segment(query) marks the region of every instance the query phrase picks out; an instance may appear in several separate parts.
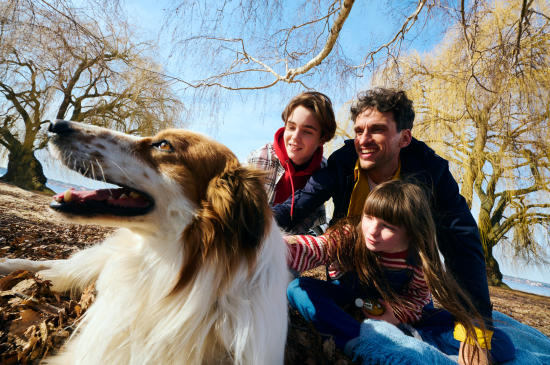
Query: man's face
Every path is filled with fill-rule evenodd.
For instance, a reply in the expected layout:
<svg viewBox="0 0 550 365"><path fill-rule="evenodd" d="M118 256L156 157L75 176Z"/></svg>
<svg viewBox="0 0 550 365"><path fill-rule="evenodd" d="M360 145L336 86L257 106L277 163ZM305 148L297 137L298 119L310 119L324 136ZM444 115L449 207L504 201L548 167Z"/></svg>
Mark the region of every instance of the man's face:
<svg viewBox="0 0 550 365"><path fill-rule="evenodd" d="M406 146L410 143L410 130L407 129L397 132L396 123L392 112L387 112L381 113L375 109L367 109L358 116L355 122L354 130L356 135L355 142L355 147L360 160L360 166L365 170L382 170L387 168L392 165L398 164L398 158L400 149Z"/></svg>

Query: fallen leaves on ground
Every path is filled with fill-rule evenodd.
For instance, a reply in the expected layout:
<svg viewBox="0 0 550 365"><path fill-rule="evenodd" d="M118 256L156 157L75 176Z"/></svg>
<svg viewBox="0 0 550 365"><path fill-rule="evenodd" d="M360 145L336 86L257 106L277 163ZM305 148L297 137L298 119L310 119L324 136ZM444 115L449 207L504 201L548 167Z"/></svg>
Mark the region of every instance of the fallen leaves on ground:
<svg viewBox="0 0 550 365"><path fill-rule="evenodd" d="M490 287L491 300L494 306L494 310L498 311L520 322L528 325L540 331L550 338L550 297L513 290L509 290L497 287Z"/></svg>
<svg viewBox="0 0 550 365"><path fill-rule="evenodd" d="M0 208L0 257L7 258L15 258L37 260L43 260L66 259L73 253L90 245L104 240L114 229L108 228L90 225L81 225L64 223L54 224L46 221L40 222L22 218L12 214L4 214Z"/></svg>
<svg viewBox="0 0 550 365"><path fill-rule="evenodd" d="M2 365L21 364L36 364L49 354L60 349L75 329L79 320L94 300L94 285L89 286L81 295L74 295L70 293L60 293L50 290L51 283L40 279L30 272L21 270L0 278L0 352Z"/></svg>
<svg viewBox="0 0 550 365"><path fill-rule="evenodd" d="M335 344L330 335L319 333L312 324L307 322L296 310L289 308L289 319L290 317L285 354L285 365L300 365L305 364L310 365L352 365L356 364L340 350L335 347Z"/></svg>

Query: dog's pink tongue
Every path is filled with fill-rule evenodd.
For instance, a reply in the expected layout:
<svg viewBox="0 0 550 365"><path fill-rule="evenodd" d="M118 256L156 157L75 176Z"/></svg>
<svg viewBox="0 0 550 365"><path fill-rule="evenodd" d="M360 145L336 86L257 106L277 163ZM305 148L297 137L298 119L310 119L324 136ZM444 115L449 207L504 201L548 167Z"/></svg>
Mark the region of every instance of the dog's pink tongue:
<svg viewBox="0 0 550 365"><path fill-rule="evenodd" d="M123 188L117 189L106 189L82 191L77 191L72 188L70 190L70 199L65 199L67 192L60 193L53 196L53 199L59 202L63 201L67 202L82 203L86 201L103 201L108 204L126 207L143 207L147 206L149 202L146 198L140 196L136 197L129 196L130 192Z"/></svg>

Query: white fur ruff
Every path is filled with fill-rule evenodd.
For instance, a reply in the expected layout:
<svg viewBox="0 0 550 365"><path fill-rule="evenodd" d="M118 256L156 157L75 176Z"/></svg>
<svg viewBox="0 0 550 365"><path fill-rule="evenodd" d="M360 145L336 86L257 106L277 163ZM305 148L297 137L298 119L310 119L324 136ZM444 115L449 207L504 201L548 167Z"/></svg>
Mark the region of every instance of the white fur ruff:
<svg viewBox="0 0 550 365"><path fill-rule="evenodd" d="M41 276L54 282L56 291L72 287L83 288L97 280L97 299L85 315L76 336L72 337L61 355L48 359L47 364L72 364L76 365L101 364L215 364L219 363L252 364L282 364L286 337L287 318L285 293L286 276L284 250L279 232L274 223L271 233L264 245L253 276L249 277L245 267L237 273L228 292L221 295L216 291L223 274L207 267L200 271L192 287L172 296L167 296L177 276L182 256L167 244L170 238L161 236L147 239L124 228L98 246L79 252L69 260L56 262L50 270L40 272ZM219 358L217 341L220 341L233 351L233 359Z"/></svg>

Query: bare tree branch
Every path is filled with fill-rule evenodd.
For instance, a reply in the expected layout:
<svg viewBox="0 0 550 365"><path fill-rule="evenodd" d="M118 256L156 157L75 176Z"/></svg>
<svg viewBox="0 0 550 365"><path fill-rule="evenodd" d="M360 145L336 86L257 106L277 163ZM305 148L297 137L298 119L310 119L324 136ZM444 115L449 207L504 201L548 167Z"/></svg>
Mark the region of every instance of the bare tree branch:
<svg viewBox="0 0 550 365"><path fill-rule="evenodd" d="M402 26L390 41L384 44L375 50L366 55L363 62L361 65L353 66L348 66L353 69L365 68L374 61L374 56L378 53L385 48L388 49L391 45L395 44L404 38L407 33L412 27L415 23L418 18L418 16L426 4L427 0L420 0L414 12L409 16L406 19Z"/></svg>

